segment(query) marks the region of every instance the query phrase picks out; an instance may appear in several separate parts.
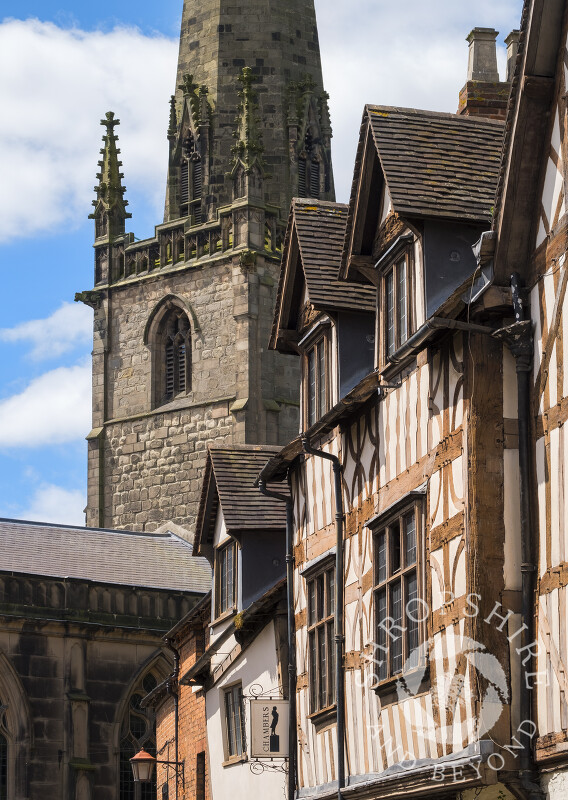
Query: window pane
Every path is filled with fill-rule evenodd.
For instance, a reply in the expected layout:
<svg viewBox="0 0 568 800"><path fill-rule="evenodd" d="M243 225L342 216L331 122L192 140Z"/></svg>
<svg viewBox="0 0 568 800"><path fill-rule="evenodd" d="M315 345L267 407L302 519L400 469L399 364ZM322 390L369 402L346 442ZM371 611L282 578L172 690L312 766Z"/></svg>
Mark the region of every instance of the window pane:
<svg viewBox="0 0 568 800"><path fill-rule="evenodd" d="M400 570L401 566L400 526L400 521L398 520L389 528L390 540L390 562L391 574L394 574Z"/></svg>
<svg viewBox="0 0 568 800"><path fill-rule="evenodd" d="M398 277L397 312L398 333L399 345L401 345L406 341L408 334L407 296L407 273L406 260L405 258L399 262L397 267Z"/></svg>
<svg viewBox="0 0 568 800"><path fill-rule="evenodd" d="M235 732L236 748L235 755L241 755L245 749L244 730L244 719L243 708L242 687L238 686L233 688L233 701L235 712Z"/></svg>
<svg viewBox="0 0 568 800"><path fill-rule="evenodd" d="M319 417L323 416L327 410L326 405L326 385L325 362L325 350L324 343L322 340L317 347L318 369L318 405Z"/></svg>
<svg viewBox="0 0 568 800"><path fill-rule="evenodd" d="M387 577L387 552L386 531L382 530L376 538L376 582L381 583L385 581Z"/></svg>
<svg viewBox="0 0 568 800"><path fill-rule="evenodd" d="M328 655L329 688L328 704L331 705L335 700L335 652L334 629L334 622L330 621L327 625Z"/></svg>
<svg viewBox="0 0 568 800"><path fill-rule="evenodd" d="M316 617L317 621L324 619L324 574L318 576L316 580L317 592L317 608Z"/></svg>
<svg viewBox="0 0 568 800"><path fill-rule="evenodd" d="M316 585L315 581L310 581L308 584L308 624L311 625L315 623L316 619Z"/></svg>
<svg viewBox="0 0 568 800"><path fill-rule="evenodd" d="M397 629L402 626L402 600L401 583L398 581L390 585L390 615L393 622L391 627L390 644L390 660L391 674L393 675L402 671L403 661L402 642L402 637Z"/></svg>
<svg viewBox="0 0 568 800"><path fill-rule="evenodd" d="M327 704L327 661L326 632L324 627L319 627L317 631L318 639L319 669L319 708L324 708Z"/></svg>
<svg viewBox="0 0 568 800"><path fill-rule="evenodd" d="M331 570L327 573L327 577L329 584L329 604L328 615L333 615L335 612L335 570Z"/></svg>
<svg viewBox="0 0 568 800"><path fill-rule="evenodd" d="M418 596L417 574L413 572L406 577L406 595L405 624L407 629L406 633L407 639L407 655L412 659L408 665L410 667L418 666L418 651L419 639L418 622L416 621L420 616L420 609L415 602ZM410 612L410 615L406 612Z"/></svg>
<svg viewBox="0 0 568 800"><path fill-rule="evenodd" d="M404 516L403 521L403 530L405 559L405 566L410 566L416 562L416 528L415 515L414 510Z"/></svg>
<svg viewBox="0 0 568 800"><path fill-rule="evenodd" d="M227 597L227 609L231 608L234 604L234 547L230 544L225 550L227 562L227 587L226 591Z"/></svg>
<svg viewBox="0 0 568 800"><path fill-rule="evenodd" d="M219 568L220 572L219 577L219 588L220 592L219 603L219 612L222 613L227 609L227 582L226 575L227 571L226 558L226 551L221 551L219 558Z"/></svg>
<svg viewBox="0 0 568 800"><path fill-rule="evenodd" d="M316 358L314 348L308 352L308 425L311 426L316 422Z"/></svg>
<svg viewBox="0 0 568 800"><path fill-rule="evenodd" d="M234 700L232 691L227 691L225 694L225 708L227 732L227 738L228 752L229 756L236 755L235 718Z"/></svg>
<svg viewBox="0 0 568 800"><path fill-rule="evenodd" d="M313 631L309 633L309 662L310 684L310 705L312 710L316 710L317 706L317 672L316 668L317 664L316 633Z"/></svg>
<svg viewBox="0 0 568 800"><path fill-rule="evenodd" d="M376 643L377 647L375 658L379 662L376 666L379 680L387 679L387 660L386 656L387 640L387 634L384 625L387 615L387 602L386 589L381 589L376 596L377 635Z"/></svg>
<svg viewBox="0 0 568 800"><path fill-rule="evenodd" d="M391 271L386 278L386 327L387 349L387 355L391 356L395 349L395 325L394 302L394 283L393 272Z"/></svg>

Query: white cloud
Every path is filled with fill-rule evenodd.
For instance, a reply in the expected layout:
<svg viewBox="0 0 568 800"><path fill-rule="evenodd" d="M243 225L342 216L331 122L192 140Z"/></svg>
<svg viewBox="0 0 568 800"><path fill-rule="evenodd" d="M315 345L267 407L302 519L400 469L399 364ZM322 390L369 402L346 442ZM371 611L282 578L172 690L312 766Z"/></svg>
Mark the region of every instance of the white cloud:
<svg viewBox="0 0 568 800"><path fill-rule="evenodd" d="M334 169L337 199L345 203L349 198L359 128L364 104L390 105L453 112L457 109L459 92L466 80L468 53L466 37L474 27L492 27L500 31L500 41L513 29L519 27L523 0L478 0L468 3L451 0L399 0L396 4L386 0L360 0L354 5L337 0L316 0L325 87L329 94L334 137L333 142ZM504 48L501 43L499 60L502 68L504 60Z"/></svg>
<svg viewBox="0 0 568 800"><path fill-rule="evenodd" d="M35 379L20 393L0 401L0 447L37 447L72 441L85 437L90 429L91 377L91 365L85 364L72 367L61 367L48 372Z"/></svg>
<svg viewBox="0 0 568 800"><path fill-rule="evenodd" d="M44 483L37 488L27 508L18 514L18 519L42 522L50 522L70 525L85 526L85 516L83 511L86 505L86 497L84 492L80 490L71 490L51 484Z"/></svg>
<svg viewBox="0 0 568 800"><path fill-rule="evenodd" d="M2 177L2 192L0 198L0 241L76 224L90 214L102 132L97 123L108 110L114 110L122 123L118 131L122 148L126 186L152 198L158 210L163 201L167 163L168 99L174 87L177 43L164 37L147 37L135 29L117 28L109 33L62 29L53 24L32 20L7 20L0 24L0 72L5 78L0 84L0 104L4 111L0 118L0 173Z"/></svg>
<svg viewBox="0 0 568 800"><path fill-rule="evenodd" d="M92 311L82 304L65 302L55 312L45 319L31 320L19 324L11 328L0 329L0 341L11 342L25 342L31 345L30 356L35 360L40 360L56 358L72 350L78 346L88 344L92 339Z"/></svg>

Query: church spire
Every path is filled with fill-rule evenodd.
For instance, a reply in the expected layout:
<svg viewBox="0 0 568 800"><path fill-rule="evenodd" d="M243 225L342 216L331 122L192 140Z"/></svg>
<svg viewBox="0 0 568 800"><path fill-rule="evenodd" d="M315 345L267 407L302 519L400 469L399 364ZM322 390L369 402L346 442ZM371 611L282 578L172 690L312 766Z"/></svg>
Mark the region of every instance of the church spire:
<svg viewBox="0 0 568 800"><path fill-rule="evenodd" d="M165 221L189 217L189 226L216 221L219 212L235 200L234 172L235 157L239 156L246 171L260 154L256 149L262 145L267 169L258 198L277 210L280 232L284 226L291 198L309 191L319 199L334 200L330 139L331 135L322 75L314 0L287 0L278 4L271 0L244 0L240 5L231 0L184 0L176 88L177 137L171 148ZM193 139L205 122L210 123L205 136L199 132L199 153L198 186L201 199L200 216L191 210L199 207L197 193L192 193L191 180L196 171L187 168L183 145L191 127ZM294 121L287 120L291 92L296 109ZM236 151L232 133L236 110L239 116ZM208 112L205 116L198 107L198 99L206 99ZM306 132L311 147L304 155ZM192 113L186 114L188 104Z"/></svg>
<svg viewBox="0 0 568 800"><path fill-rule="evenodd" d="M99 183L94 188L98 198L93 201L94 211L89 217L95 220L95 238L113 238L125 232L125 220L133 216L125 210L128 203L123 196L126 190L122 184L123 174L119 171L123 163L117 159L120 152L116 145L118 137L114 132L115 127L120 124L120 120L116 119L113 112L107 112L100 124L104 126L106 131L103 137L104 146L100 151L102 158L98 163L101 170L97 175Z"/></svg>

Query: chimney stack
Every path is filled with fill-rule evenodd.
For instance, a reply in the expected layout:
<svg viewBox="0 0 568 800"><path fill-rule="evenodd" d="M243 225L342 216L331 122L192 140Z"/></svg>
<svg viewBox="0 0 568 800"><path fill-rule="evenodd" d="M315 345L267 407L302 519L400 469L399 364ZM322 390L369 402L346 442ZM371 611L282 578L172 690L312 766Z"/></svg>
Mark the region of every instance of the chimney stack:
<svg viewBox="0 0 568 800"><path fill-rule="evenodd" d="M506 78L508 82L511 82L513 78L519 46L520 30L514 30L505 38L505 43L507 46L507 74Z"/></svg>
<svg viewBox="0 0 568 800"><path fill-rule="evenodd" d="M505 119L510 87L510 70L514 69L514 59L518 45L518 32L513 32L507 38L508 48L507 81L501 82L498 73L496 41L499 32L491 28L478 28L473 29L465 40L469 42L469 53L467 81L459 96L458 114L469 116L477 116L495 119ZM511 66L508 58L512 59Z"/></svg>

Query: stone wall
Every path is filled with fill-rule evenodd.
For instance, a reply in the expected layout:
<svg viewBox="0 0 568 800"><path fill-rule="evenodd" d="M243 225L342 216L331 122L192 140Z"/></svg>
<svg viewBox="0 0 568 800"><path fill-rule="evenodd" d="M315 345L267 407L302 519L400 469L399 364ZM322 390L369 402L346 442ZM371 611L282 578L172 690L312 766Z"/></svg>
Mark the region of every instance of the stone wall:
<svg viewBox="0 0 568 800"><path fill-rule="evenodd" d="M95 309L95 343L93 363L93 430L89 437L89 491L87 524L91 526L123 528L152 531L168 520L191 529L194 524L207 443L285 443L298 433L298 359L267 351L276 287L277 262L259 256L254 265L242 267L238 256L206 260L201 267L174 269L152 276L116 283ZM156 367L165 358L153 334L161 303L172 297L186 309L192 330L192 390L166 404L161 404Z"/></svg>
<svg viewBox="0 0 568 800"><path fill-rule="evenodd" d="M69 797L80 800L118 800L120 743L123 723L128 714L128 701L133 689L150 671L157 681L163 680L171 670L171 656L164 646L162 636L175 619L192 607L197 599L182 594L94 584L89 582L0 574L0 705L6 706L6 725L9 737L9 800L34 800Z"/></svg>

